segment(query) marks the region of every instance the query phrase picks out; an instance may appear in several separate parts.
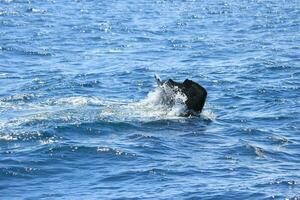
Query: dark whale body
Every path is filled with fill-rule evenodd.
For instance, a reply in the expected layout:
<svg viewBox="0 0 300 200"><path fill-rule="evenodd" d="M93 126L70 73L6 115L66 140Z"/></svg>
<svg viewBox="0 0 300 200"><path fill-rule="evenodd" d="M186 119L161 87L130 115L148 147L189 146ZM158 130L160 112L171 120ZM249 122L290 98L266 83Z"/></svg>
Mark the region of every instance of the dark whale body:
<svg viewBox="0 0 300 200"><path fill-rule="evenodd" d="M160 86L166 86L172 88L172 89L181 91L182 93L186 95L187 99L185 102L187 109L187 113L185 114L186 116L199 114L202 110L206 101L207 93L206 89L204 88L199 84L191 80L187 79L182 83L176 82L171 79L169 79L166 81L161 81L159 77L155 75L155 77L157 81Z"/></svg>

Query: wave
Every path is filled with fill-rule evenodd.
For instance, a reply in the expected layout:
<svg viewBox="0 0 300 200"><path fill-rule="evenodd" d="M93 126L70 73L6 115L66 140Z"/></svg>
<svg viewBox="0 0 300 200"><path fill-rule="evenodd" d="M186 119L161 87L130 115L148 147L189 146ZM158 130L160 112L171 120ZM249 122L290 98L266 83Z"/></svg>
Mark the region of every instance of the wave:
<svg viewBox="0 0 300 200"><path fill-rule="evenodd" d="M0 112L8 114L0 119L0 140L5 141L10 141L31 139L35 138L42 141L43 138L36 138L36 133L49 128L52 129L56 127L85 126L84 124L104 124L111 121L115 127L115 123L121 122L126 124L126 128L137 124L163 120L176 120L176 122L185 122L187 118L182 116L188 111L185 104L186 96L182 93L168 88L158 87L148 93L147 97L138 101L131 102L112 100L91 96L76 96L48 99L42 101L34 95L27 94L25 95L13 95L7 98L0 98ZM212 121L216 118L215 114L208 108L203 111L199 117L204 120L208 120ZM24 130L26 133L24 137Z"/></svg>
<svg viewBox="0 0 300 200"><path fill-rule="evenodd" d="M45 114L48 119L51 112L53 116L57 116L57 112L59 112L59 117L65 118L67 114L82 115L84 113L92 110L99 113L96 117L102 120L116 121L147 121L169 119L186 119L186 117L182 117L188 112L185 103L187 97L181 92L165 87L158 87L148 93L147 97L138 101L120 101L109 99L103 99L99 97L91 96L75 96L47 99L40 102L36 95L30 94L18 94L10 96L6 98L0 98L0 109L2 112L6 112L10 110L31 112L37 114L39 118ZM208 104L201 114L200 117L207 120L215 120L216 116L209 107ZM29 118L29 116L23 116L20 118ZM77 116L68 116L72 118Z"/></svg>

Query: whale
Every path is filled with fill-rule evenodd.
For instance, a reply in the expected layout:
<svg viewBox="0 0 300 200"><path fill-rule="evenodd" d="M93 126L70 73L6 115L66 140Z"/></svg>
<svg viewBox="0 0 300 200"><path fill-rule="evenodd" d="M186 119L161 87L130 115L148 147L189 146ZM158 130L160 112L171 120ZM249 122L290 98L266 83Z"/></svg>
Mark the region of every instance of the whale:
<svg viewBox="0 0 300 200"><path fill-rule="evenodd" d="M169 90L182 93L186 98L184 102L186 106L186 112L182 115L187 116L192 116L199 115L202 111L206 101L207 95L208 94L205 88L199 84L191 80L187 79L186 79L181 83L182 82L177 82L171 79L170 79L163 81L161 79L158 75L154 76L159 87L161 87L164 91ZM169 103L167 104L174 104L174 99L169 95L165 95L166 97L166 101L164 101Z"/></svg>

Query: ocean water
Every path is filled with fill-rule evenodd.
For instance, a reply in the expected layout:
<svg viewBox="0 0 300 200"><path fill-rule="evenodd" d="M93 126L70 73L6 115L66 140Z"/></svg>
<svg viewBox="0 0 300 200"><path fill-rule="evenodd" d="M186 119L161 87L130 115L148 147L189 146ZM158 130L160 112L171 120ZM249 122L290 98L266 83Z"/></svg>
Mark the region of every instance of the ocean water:
<svg viewBox="0 0 300 200"><path fill-rule="evenodd" d="M300 0L159 0L153 1L111 0L107 1L85 0L0 0L0 199L197 199L300 199ZM174 107L162 104L163 94L153 78L154 74L160 75L162 79L171 79L182 81L188 78L199 83L208 90L208 98L201 116L187 118L179 116L185 108L182 104L183 96L177 95Z"/></svg>

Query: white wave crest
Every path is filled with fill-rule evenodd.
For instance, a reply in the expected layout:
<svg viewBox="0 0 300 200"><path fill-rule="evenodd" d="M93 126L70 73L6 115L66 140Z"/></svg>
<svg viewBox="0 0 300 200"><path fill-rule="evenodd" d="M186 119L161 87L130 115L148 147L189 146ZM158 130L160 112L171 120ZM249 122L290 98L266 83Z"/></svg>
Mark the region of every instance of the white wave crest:
<svg viewBox="0 0 300 200"><path fill-rule="evenodd" d="M98 98L94 97L90 97L74 96L75 97L70 97L60 98L56 100L53 101L52 104L57 105L69 105L76 106L93 105L102 105L106 102Z"/></svg>

